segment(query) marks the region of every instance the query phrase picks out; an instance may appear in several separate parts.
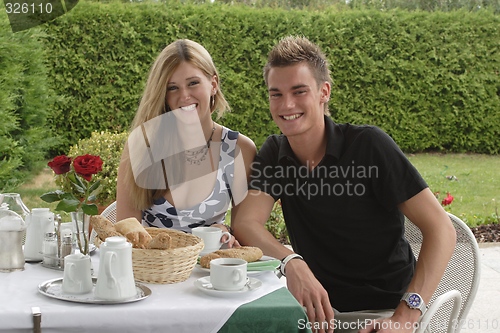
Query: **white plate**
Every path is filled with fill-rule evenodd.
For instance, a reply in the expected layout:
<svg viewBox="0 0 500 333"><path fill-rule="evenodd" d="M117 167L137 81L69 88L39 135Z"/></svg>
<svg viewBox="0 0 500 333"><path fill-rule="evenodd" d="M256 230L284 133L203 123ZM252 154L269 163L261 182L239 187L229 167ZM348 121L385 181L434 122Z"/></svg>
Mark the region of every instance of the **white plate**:
<svg viewBox="0 0 500 333"><path fill-rule="evenodd" d="M259 261L264 261L275 260L276 258L269 256L263 255Z"/></svg>
<svg viewBox="0 0 500 333"><path fill-rule="evenodd" d="M86 294L77 295L69 294L64 294L62 291L62 278L57 278L41 283L38 287L39 292L44 295L53 298L61 300L80 303L97 304L119 304L133 302L147 298L151 293L150 289L142 284L136 283L136 288L137 292L136 296L124 300L116 301L96 299L93 292L98 278L92 277L93 287L93 291Z"/></svg>
<svg viewBox="0 0 500 333"><path fill-rule="evenodd" d="M246 285L241 290L231 291L226 291L218 290L214 289L210 281L210 277L209 276L203 277L196 280L194 284L197 288L209 295L217 297L237 297L241 295L259 288L262 286L262 282L255 278L249 277Z"/></svg>

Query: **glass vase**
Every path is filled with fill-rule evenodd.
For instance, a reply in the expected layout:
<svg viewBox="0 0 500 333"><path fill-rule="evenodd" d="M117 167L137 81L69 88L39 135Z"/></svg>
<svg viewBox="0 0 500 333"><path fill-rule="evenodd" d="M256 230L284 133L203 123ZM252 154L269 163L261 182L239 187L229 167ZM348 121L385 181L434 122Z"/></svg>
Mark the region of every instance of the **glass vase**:
<svg viewBox="0 0 500 333"><path fill-rule="evenodd" d="M71 217L76 240L77 248L80 252L85 255L89 255L89 235L90 215L85 214L81 209L75 212L71 212Z"/></svg>

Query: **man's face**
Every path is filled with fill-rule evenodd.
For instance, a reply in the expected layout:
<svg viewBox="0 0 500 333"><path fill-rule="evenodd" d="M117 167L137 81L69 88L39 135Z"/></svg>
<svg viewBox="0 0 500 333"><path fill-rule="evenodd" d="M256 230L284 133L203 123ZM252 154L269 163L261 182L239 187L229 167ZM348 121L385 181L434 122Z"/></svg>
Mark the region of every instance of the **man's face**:
<svg viewBox="0 0 500 333"><path fill-rule="evenodd" d="M284 135L290 138L294 136L305 134L312 130L319 124L323 123L324 107L324 103L327 103L330 95L330 85L325 82L319 88L310 69L306 63L300 63L295 65L284 67L274 67L270 69L268 77L268 89L270 105L270 111L273 119Z"/></svg>

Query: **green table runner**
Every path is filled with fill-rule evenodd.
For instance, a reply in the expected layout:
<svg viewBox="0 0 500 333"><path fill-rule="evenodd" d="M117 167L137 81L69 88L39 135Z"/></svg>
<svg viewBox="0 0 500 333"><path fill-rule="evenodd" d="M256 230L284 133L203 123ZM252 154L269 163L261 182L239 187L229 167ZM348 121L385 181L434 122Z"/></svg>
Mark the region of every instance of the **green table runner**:
<svg viewBox="0 0 500 333"><path fill-rule="evenodd" d="M288 333L301 332L312 332L307 327L307 317L303 309L290 292L284 287L275 291L252 302L243 305L238 308L219 331L219 333L239 333L284 332Z"/></svg>

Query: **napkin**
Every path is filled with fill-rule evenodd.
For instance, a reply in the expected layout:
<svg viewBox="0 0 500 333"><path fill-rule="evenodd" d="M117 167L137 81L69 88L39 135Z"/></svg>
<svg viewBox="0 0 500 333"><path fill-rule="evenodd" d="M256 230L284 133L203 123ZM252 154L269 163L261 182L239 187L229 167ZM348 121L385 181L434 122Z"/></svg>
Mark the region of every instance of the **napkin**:
<svg viewBox="0 0 500 333"><path fill-rule="evenodd" d="M276 270L279 266L281 262L277 259L273 259L271 260L259 261L247 263L247 270L250 271L259 271Z"/></svg>

